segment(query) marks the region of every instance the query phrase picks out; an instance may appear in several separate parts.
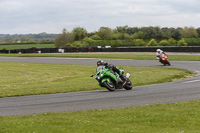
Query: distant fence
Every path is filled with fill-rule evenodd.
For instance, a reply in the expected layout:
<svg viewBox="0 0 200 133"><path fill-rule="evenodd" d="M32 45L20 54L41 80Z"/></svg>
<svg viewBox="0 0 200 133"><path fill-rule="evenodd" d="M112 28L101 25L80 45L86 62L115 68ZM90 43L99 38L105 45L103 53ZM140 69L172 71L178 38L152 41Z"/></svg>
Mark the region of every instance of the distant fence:
<svg viewBox="0 0 200 133"><path fill-rule="evenodd" d="M59 48L34 48L24 49L6 50L0 50L0 53L59 53L63 52L67 53L84 52L155 52L157 48L158 49L162 49L163 51L170 52L200 52L200 46L195 46L177 47L142 47L125 47L107 48L101 48L97 47L93 46L95 47L66 47L61 49Z"/></svg>

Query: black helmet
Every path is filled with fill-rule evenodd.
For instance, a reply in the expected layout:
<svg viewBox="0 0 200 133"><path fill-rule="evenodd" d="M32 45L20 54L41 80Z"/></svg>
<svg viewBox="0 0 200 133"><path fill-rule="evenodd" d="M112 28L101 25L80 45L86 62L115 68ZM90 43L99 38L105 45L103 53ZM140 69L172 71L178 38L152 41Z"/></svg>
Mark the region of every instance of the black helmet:
<svg viewBox="0 0 200 133"><path fill-rule="evenodd" d="M100 59L100 60L97 61L97 66L104 65L104 61Z"/></svg>

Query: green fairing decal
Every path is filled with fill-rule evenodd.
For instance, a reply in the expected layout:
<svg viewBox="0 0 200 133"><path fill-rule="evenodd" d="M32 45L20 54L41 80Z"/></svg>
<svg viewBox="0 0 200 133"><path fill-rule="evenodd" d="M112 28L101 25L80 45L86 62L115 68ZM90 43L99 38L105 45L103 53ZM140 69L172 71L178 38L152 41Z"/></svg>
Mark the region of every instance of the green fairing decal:
<svg viewBox="0 0 200 133"><path fill-rule="evenodd" d="M114 80L115 80L116 82L119 77L119 75L114 75L114 74L113 70L111 73L111 71L108 73L105 74Z"/></svg>
<svg viewBox="0 0 200 133"><path fill-rule="evenodd" d="M96 75L97 77L101 77L98 79L101 80L101 84L102 83L106 81L109 83L110 83L110 79L116 81L117 81L117 80L119 77L119 75L114 75L114 72L112 70L108 69L107 70L104 66Z"/></svg>
<svg viewBox="0 0 200 133"><path fill-rule="evenodd" d="M109 84L110 82L109 78L105 78L103 79L102 79L101 83L105 82L106 80Z"/></svg>
<svg viewBox="0 0 200 133"><path fill-rule="evenodd" d="M119 67L116 66L116 67L119 71Z"/></svg>

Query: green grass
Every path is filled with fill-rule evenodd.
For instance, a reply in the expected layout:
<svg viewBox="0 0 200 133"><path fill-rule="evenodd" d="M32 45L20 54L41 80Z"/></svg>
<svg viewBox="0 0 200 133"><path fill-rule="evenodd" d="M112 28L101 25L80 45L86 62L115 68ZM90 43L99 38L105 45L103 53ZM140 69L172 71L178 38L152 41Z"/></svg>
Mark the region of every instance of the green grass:
<svg viewBox="0 0 200 133"><path fill-rule="evenodd" d="M20 45L15 44L13 45L0 45L0 50L3 49L9 50L18 49L25 49L34 47L39 48L54 48L55 47L54 44L18 44Z"/></svg>
<svg viewBox="0 0 200 133"><path fill-rule="evenodd" d="M83 111L74 112L58 113L46 113L37 115L15 116L4 117L0 117L0 132L3 133L9 132L22 133L103 133L141 133L200 133L200 127L199 125L200 121L200 100L196 101L184 102L179 103L163 104L159 104L142 106L132 107L117 109L110 109Z"/></svg>
<svg viewBox="0 0 200 133"><path fill-rule="evenodd" d="M123 59L140 60L157 60L155 54L108 54L91 54L93 53L81 54L72 53L68 54L0 54L0 56L17 57L58 57L75 58L90 58L113 59ZM169 60L172 61L176 60L177 61L200 61L200 55L168 55Z"/></svg>
<svg viewBox="0 0 200 133"><path fill-rule="evenodd" d="M0 97L18 96L31 95L57 93L69 92L84 91L102 89L106 89L98 87L98 82L93 78L90 77L90 75L95 73L96 67L95 65L76 65L56 64L34 63L18 63L4 62L0 62L0 72L1 70L0 79ZM129 72L132 75L130 79L134 86L138 86L159 83L164 82L168 82L178 78L179 79L187 76L193 73L187 70L168 68L164 68L142 67L129 67L128 66L124 67L125 72Z"/></svg>
<svg viewBox="0 0 200 133"><path fill-rule="evenodd" d="M0 133L44 133L48 132L49 133L92 133L90 132L99 133L122 133L126 132L143 133L168 133L175 132L179 133L187 132L196 133L200 132L200 125L199 127L200 119L200 100L194 101L169 104L159 104L143 106L123 108L119 109L105 109L60 113L46 113L35 115L0 117ZM94 78L90 78L89 75L94 73L96 66L88 65L74 65L52 64L28 63L20 63L0 62L0 97L15 96L38 94L57 93L62 92L83 91L88 90L103 89L98 86L98 84ZM170 68L135 67L122 67L132 75L131 80L134 86L137 86L171 81L189 76L191 76L192 72L186 70ZM162 75L162 79L160 79L160 74Z"/></svg>

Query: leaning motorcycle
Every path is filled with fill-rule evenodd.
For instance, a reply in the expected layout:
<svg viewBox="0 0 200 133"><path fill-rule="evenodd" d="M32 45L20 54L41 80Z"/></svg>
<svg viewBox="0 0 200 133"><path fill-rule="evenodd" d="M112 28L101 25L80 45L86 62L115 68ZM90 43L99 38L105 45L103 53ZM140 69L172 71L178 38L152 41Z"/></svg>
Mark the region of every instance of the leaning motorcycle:
<svg viewBox="0 0 200 133"><path fill-rule="evenodd" d="M162 55L157 58L159 58L161 63L164 65L169 65L170 66L171 65L166 54L162 54Z"/></svg>
<svg viewBox="0 0 200 133"><path fill-rule="evenodd" d="M96 74L95 73L95 79L99 82L99 86L102 87L104 87L110 91L115 91L117 89L123 89L123 88L127 90L131 90L133 87L131 81L129 79L130 75L131 74L127 73L122 80L119 75L119 74L110 69L109 69L104 66L99 70L98 70ZM121 73L124 74L124 69L120 69ZM91 75L92 78L94 75Z"/></svg>

